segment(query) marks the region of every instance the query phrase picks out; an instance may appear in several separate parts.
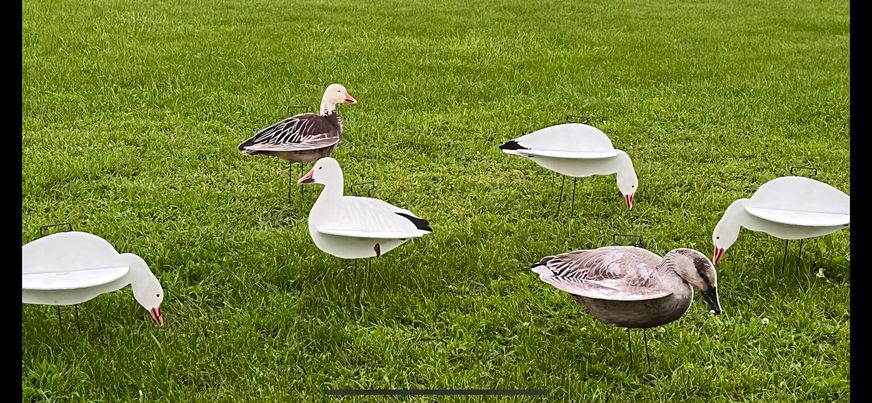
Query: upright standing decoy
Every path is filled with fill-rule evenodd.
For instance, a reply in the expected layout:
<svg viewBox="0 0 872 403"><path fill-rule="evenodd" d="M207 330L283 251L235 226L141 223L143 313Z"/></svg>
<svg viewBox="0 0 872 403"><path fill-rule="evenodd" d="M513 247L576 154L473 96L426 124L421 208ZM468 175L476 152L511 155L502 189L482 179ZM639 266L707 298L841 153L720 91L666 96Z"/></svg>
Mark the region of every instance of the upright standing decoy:
<svg viewBox="0 0 872 403"><path fill-rule="evenodd" d="M353 104L357 103L356 99L349 94L345 87L340 84L330 84L325 91L322 98L319 114L309 113L303 113L292 116L260 130L256 134L239 145L237 149L246 155L268 155L275 156L289 162L289 201L290 203L291 174L291 166L295 162L302 164L316 161L321 158L329 156L336 150L342 138L343 128L342 121L337 110L337 106L342 103Z"/></svg>
<svg viewBox="0 0 872 403"><path fill-rule="evenodd" d="M308 219L308 227L312 240L320 250L339 258L350 259L377 257L382 255L413 238L421 237L432 232L428 221L417 216L409 210L400 208L381 200L367 197L345 196L343 172L338 162L330 156L317 161L312 169L298 181L302 184L315 183L324 185L322 192L312 207Z"/></svg>

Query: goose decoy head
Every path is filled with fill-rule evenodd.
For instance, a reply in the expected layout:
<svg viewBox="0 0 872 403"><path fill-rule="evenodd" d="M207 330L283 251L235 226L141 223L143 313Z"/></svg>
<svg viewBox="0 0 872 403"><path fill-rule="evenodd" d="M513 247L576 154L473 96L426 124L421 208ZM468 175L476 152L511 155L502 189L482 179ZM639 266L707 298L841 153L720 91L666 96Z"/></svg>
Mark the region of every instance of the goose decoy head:
<svg viewBox="0 0 872 403"><path fill-rule="evenodd" d="M329 85L325 91L324 96L324 100L334 105L342 103L351 104L355 104L357 103L356 99L349 94L347 90L344 86L340 84L335 83Z"/></svg>
<svg viewBox="0 0 872 403"><path fill-rule="evenodd" d="M717 275L714 265L705 255L698 251L691 249L681 248L669 252L663 260L668 260L674 271L686 281L694 288L698 290L715 314L721 314L722 310L719 300L717 285Z"/></svg>
<svg viewBox="0 0 872 403"><path fill-rule="evenodd" d="M342 178L342 171L338 161L331 157L326 157L318 160L310 171L298 180L299 184L317 183L326 185L332 178Z"/></svg>
<svg viewBox="0 0 872 403"><path fill-rule="evenodd" d="M624 171L617 172L617 185L624 197L624 200L628 210L632 210L635 200L634 196L638 189L639 184L637 175L633 169L631 169Z"/></svg>
<svg viewBox="0 0 872 403"><path fill-rule="evenodd" d="M159 326L163 326L164 322L160 307L163 300L164 292L157 278L153 276L149 276L135 283L131 283L135 300L148 311L151 317Z"/></svg>
<svg viewBox="0 0 872 403"><path fill-rule="evenodd" d="M714 264L718 264L724 256L725 251L735 243L738 237L740 228L739 225L731 225L723 218L716 226L712 235L712 240L714 247L712 260Z"/></svg>

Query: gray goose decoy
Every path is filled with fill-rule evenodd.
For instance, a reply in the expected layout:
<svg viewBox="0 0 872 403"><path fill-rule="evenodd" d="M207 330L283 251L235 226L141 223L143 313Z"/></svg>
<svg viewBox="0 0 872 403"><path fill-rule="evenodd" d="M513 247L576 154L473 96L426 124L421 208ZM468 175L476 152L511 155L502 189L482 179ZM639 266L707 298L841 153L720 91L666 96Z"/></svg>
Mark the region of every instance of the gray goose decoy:
<svg viewBox="0 0 872 403"><path fill-rule="evenodd" d="M258 131L254 136L239 144L238 149L245 155L267 155L274 156L289 162L289 202L290 200L291 174L291 164L296 162L301 164L301 173L303 164L312 162L331 155L339 145L343 132L342 121L337 112L337 105L342 103L353 104L358 103L347 91L345 87L339 84L331 84L325 90L320 107L320 114L308 113L297 114Z"/></svg>
<svg viewBox="0 0 872 403"><path fill-rule="evenodd" d="M627 328L629 345L629 332L632 327L645 329L666 324L678 319L687 311L693 299L693 289L698 289L716 315L722 312L718 297L716 272L713 264L706 256L696 250L683 248L671 250L663 258L643 248L628 246L611 246L590 250L580 250L544 258L530 267L537 273L542 281L570 294L579 304L584 305L592 316L607 324ZM647 334L645 333L646 354L650 372L650 360L647 347ZM630 343L630 351L632 360L632 348Z"/></svg>

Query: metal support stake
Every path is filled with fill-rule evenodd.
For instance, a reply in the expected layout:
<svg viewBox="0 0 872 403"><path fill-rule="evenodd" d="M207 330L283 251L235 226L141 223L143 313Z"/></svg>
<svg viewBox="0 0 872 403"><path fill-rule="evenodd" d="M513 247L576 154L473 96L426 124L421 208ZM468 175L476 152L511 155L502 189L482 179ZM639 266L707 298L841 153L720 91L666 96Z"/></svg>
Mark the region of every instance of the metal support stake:
<svg viewBox="0 0 872 403"><path fill-rule="evenodd" d="M648 348L647 333L647 329L643 329L644 340L645 344L646 357L649 371L649 373L651 372L651 368L650 357Z"/></svg>
<svg viewBox="0 0 872 403"><path fill-rule="evenodd" d="M784 271L786 262L789 244L789 240L785 240L785 245L783 257L781 270L782 272Z"/></svg>
<svg viewBox="0 0 872 403"><path fill-rule="evenodd" d="M576 190L577 178L573 178L573 189L572 193L571 212L571 217L574 217L574 207L576 195Z"/></svg>

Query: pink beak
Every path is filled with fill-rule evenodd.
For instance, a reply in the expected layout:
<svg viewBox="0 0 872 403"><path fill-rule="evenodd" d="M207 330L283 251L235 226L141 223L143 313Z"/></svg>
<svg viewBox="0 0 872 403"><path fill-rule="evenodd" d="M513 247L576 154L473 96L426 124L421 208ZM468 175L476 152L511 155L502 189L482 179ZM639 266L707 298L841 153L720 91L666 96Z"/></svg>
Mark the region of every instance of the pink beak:
<svg viewBox="0 0 872 403"><path fill-rule="evenodd" d="M625 202L628 209L628 210L632 210L632 209L634 202L634 195L632 194L630 195L624 195Z"/></svg>
<svg viewBox="0 0 872 403"><path fill-rule="evenodd" d="M721 260L724 254L725 250L716 246L714 249L713 258L713 263L716 264Z"/></svg>
<svg viewBox="0 0 872 403"><path fill-rule="evenodd" d="M346 93L345 96L344 102L348 104L355 104L357 103L356 99L351 96L350 94Z"/></svg>
<svg viewBox="0 0 872 403"><path fill-rule="evenodd" d="M314 168L311 170L298 180L298 184L314 183L312 182L314 182L313 176L314 172Z"/></svg>
<svg viewBox="0 0 872 403"><path fill-rule="evenodd" d="M164 320L161 311L160 306L154 308L152 308L149 312L152 318L159 326L163 326L164 324Z"/></svg>

